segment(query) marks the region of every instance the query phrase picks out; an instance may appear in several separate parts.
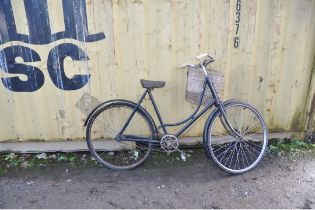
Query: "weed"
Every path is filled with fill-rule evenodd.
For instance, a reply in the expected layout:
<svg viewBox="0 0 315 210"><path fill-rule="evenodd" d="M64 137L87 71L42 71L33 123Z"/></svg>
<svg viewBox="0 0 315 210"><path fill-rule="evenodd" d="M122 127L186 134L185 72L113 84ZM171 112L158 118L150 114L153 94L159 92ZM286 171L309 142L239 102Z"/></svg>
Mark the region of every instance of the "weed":
<svg viewBox="0 0 315 210"><path fill-rule="evenodd" d="M291 154L302 155L306 153L315 149L315 145L313 144L309 144L301 140L295 139L272 139L274 140L270 140L270 143L269 148L271 152L284 153L284 154L287 153Z"/></svg>
<svg viewBox="0 0 315 210"><path fill-rule="evenodd" d="M5 170L0 168L0 176L3 176L5 174Z"/></svg>
<svg viewBox="0 0 315 210"><path fill-rule="evenodd" d="M90 154L88 153L76 152L78 153L45 153L23 154L17 154L13 153L7 154L0 154L0 176L4 174L8 170L17 171L22 168L24 169L44 167L55 165L61 163L68 164L72 167L85 164L99 165L96 160L92 160Z"/></svg>

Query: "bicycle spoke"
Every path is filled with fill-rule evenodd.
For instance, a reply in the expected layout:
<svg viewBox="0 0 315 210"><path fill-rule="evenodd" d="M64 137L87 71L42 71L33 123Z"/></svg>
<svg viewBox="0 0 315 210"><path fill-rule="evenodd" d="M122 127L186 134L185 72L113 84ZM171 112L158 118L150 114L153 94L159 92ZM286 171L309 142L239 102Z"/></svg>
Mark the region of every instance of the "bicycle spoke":
<svg viewBox="0 0 315 210"><path fill-rule="evenodd" d="M251 148L246 145L244 145L245 151L246 149L248 156L249 154L249 158L250 158L253 163L257 157L258 157L258 155L254 153L251 149Z"/></svg>
<svg viewBox="0 0 315 210"><path fill-rule="evenodd" d="M249 137L251 137L261 132L257 132L248 136L246 136L242 139L246 140L249 140Z"/></svg>
<svg viewBox="0 0 315 210"><path fill-rule="evenodd" d="M98 121L103 123L104 124L103 128L106 129L111 132L112 136L110 137L115 137L118 132L112 128L110 128L108 123L106 123L103 121L99 119L95 119Z"/></svg>
<svg viewBox="0 0 315 210"><path fill-rule="evenodd" d="M255 117L251 118L249 115L249 120L247 124L247 125L251 126L252 125L252 121L255 120ZM244 129L242 132L243 135L247 134L243 132L247 131L246 130L246 128L248 132L249 128L249 127L245 128Z"/></svg>
<svg viewBox="0 0 315 210"><path fill-rule="evenodd" d="M246 158L245 159L247 163L246 167L247 166L249 166L250 165L246 156L243 149L241 151L242 156ZM244 158L243 160L243 164L245 165ZM244 145L240 144L241 148L242 148L242 146Z"/></svg>
<svg viewBox="0 0 315 210"><path fill-rule="evenodd" d="M248 165L252 165L251 164L253 161L252 157L252 153L248 150L246 146L244 144L243 149L244 147L243 153L247 161ZM250 158L250 162L248 162L247 156ZM247 152L244 151L246 150ZM247 153L248 155L245 154Z"/></svg>
<svg viewBox="0 0 315 210"><path fill-rule="evenodd" d="M229 143L225 146L228 146L227 150L222 151L224 152L219 153L218 157L225 153L226 151L230 149L230 148L234 142L230 142L232 143Z"/></svg>
<svg viewBox="0 0 315 210"><path fill-rule="evenodd" d="M252 138L248 140L244 140L247 142L255 146L262 148L261 140L260 142L258 139L254 139Z"/></svg>
<svg viewBox="0 0 315 210"><path fill-rule="evenodd" d="M259 153L260 155L260 151L250 145L249 144L247 141L242 141L242 142L251 148L255 151Z"/></svg>
<svg viewBox="0 0 315 210"><path fill-rule="evenodd" d="M215 153L217 153L215 152L222 150L220 149L226 148L227 145L230 145L228 144L222 147L217 146L219 147L219 148L215 150L212 151Z"/></svg>
<svg viewBox="0 0 315 210"><path fill-rule="evenodd" d="M254 123L250 125L251 126L247 129L249 132L252 127L253 129L254 124L255 126L257 121L254 122ZM246 134L245 132L244 136ZM248 132L247 131L247 133L248 133Z"/></svg>
<svg viewBox="0 0 315 210"><path fill-rule="evenodd" d="M234 149L236 144L235 143L232 149L232 152L231 151L231 149L227 150L227 152L230 152L229 156L226 158L224 165L226 165L226 164L230 158L233 153Z"/></svg>
<svg viewBox="0 0 315 210"><path fill-rule="evenodd" d="M254 149L253 148L249 146L246 142L242 142L246 145L243 145L246 147L243 147L247 150L251 157L254 157L252 156L256 157L258 156L254 154L256 153L252 153L249 149L250 148ZM255 151L258 152L259 155L261 153L257 150Z"/></svg>
<svg viewBox="0 0 315 210"><path fill-rule="evenodd" d="M231 143L231 147L230 145L229 147L223 154L222 158L220 159L220 163L221 162L223 158L224 158L226 154L231 148L232 144ZM232 142L234 143L233 147L235 144L235 142ZM219 154L218 158L220 156Z"/></svg>
<svg viewBox="0 0 315 210"><path fill-rule="evenodd" d="M240 127L238 125L238 121L236 119L236 115L234 111L233 113L235 125L236 127Z"/></svg>
<svg viewBox="0 0 315 210"><path fill-rule="evenodd" d="M230 168L233 161L234 153L235 153L235 149L237 149L237 144L238 144L238 142L236 142L236 144L234 145L233 150L231 153L230 157L228 159L230 159L229 163L230 162L229 167ZM230 158L231 158L231 159Z"/></svg>
<svg viewBox="0 0 315 210"><path fill-rule="evenodd" d="M238 169L240 169L240 166L239 166L239 152L240 152L240 144L239 144L239 147L237 151L237 159L236 159L236 163L235 166L236 166L237 163L238 163ZM235 168L236 168L236 167Z"/></svg>
<svg viewBox="0 0 315 210"><path fill-rule="evenodd" d="M216 138L215 137L215 141L228 140L237 139L234 137L228 136L230 137L225 136L224 137ZM223 141L223 143L224 143L224 142Z"/></svg>
<svg viewBox="0 0 315 210"><path fill-rule="evenodd" d="M221 136L218 134L222 134L226 135L226 131L216 131L216 136Z"/></svg>
<svg viewBox="0 0 315 210"><path fill-rule="evenodd" d="M260 154L262 147L263 149L262 145L258 145L250 141L245 141L247 144L249 146L257 151L259 151L259 154ZM259 150L258 149L259 147Z"/></svg>
<svg viewBox="0 0 315 210"><path fill-rule="evenodd" d="M243 109L241 109L241 115L240 119L241 117L240 122L239 132L241 135L242 131L241 133L242 129L242 122L243 118L242 120L243 115L242 117L243 113Z"/></svg>

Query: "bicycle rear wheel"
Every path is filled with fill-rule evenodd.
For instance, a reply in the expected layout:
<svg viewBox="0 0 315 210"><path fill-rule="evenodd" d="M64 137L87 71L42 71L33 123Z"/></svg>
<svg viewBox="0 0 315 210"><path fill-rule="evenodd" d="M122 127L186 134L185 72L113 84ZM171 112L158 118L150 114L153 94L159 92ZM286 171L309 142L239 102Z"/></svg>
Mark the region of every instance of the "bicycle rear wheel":
<svg viewBox="0 0 315 210"><path fill-rule="evenodd" d="M267 147L268 141L268 130L263 119L256 109L248 104L239 102L235 102L224 106L224 107L228 121L236 132L238 133L240 137L236 136L231 130L230 132L225 122L221 110L215 113L207 128L207 135L205 140L207 153L219 167L229 173L236 174L244 173L254 168L262 159Z"/></svg>
<svg viewBox="0 0 315 210"><path fill-rule="evenodd" d="M89 150L96 160L104 166L111 169L132 169L143 163L149 156L151 149L151 143L145 142L132 141L128 138L120 141L115 140L116 137L125 124L127 120L135 108L135 105L127 102L114 102L109 104L92 114L87 124L86 139ZM124 136L132 136L147 140L151 140L154 132L154 126L147 115L140 110L137 110L131 119L124 132L123 133Z"/></svg>

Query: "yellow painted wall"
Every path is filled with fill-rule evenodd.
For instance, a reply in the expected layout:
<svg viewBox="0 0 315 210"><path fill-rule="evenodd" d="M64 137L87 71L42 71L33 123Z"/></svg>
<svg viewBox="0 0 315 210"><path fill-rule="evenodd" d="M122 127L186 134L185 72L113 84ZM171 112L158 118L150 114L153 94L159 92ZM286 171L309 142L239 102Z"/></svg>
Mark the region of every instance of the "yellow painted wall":
<svg viewBox="0 0 315 210"><path fill-rule="evenodd" d="M166 87L153 92L163 117L168 122L178 121L192 112L194 106L184 100L186 81L186 70L175 68L180 64L187 62L195 63L194 56L204 52L211 52L216 58L213 68L224 73L226 81L223 99L238 98L255 105L265 118L270 129L274 131L301 131L305 128L314 85L313 65L315 54L315 0L241 0L239 28L236 35L236 8L237 0L83 0L72 6L79 8L73 17L76 22L71 29L76 31L75 37L52 38L45 42L43 37L38 43L35 35L29 41L5 39L7 28L4 8L9 8L7 2L11 3L17 33L30 36L30 23L27 18L27 6L20 0L4 0L0 5L0 65L1 69L0 98L0 141L26 141L43 140L47 141L83 139L85 135L84 122L87 113L97 102L118 98L137 100L143 92L139 82L140 78L166 81ZM38 90L31 92L24 91L20 92L12 91L3 78L18 76L23 82L29 78L24 75L8 73L6 69L10 68L10 56L3 51L14 46L32 48L40 57L40 61L25 63L21 57L13 58L13 69L17 63L33 66L40 69L44 76L44 83ZM87 54L90 60L84 61L84 56L79 55L80 59L74 62L69 56L64 59L65 76L70 79L75 75L90 75L89 81L81 88L73 90L64 90L54 84L48 71L49 53L55 48L65 43L71 43ZM52 34L66 31L65 6L61 0L47 0L47 6L43 0L49 19L48 23L35 15L38 10L34 10L35 23L48 24ZM204 118L196 127L184 135L197 136L202 134ZM100 38L96 41L89 41L81 34L104 34L106 38ZM86 31L74 30L77 26L87 23ZM58 69L61 65L53 61L56 55L51 55L50 62ZM240 40L238 48L234 48L234 39L237 35ZM145 107L152 113L150 102L146 101ZM64 80L58 80L58 72L54 74L62 88ZM34 33L38 34L45 26L34 28L40 30ZM81 18L86 14L87 19Z"/></svg>

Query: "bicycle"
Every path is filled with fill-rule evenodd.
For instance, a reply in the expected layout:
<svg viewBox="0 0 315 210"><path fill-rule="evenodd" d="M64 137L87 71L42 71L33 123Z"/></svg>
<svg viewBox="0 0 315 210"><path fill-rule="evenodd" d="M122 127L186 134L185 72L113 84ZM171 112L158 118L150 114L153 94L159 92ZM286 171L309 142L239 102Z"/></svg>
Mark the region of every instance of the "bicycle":
<svg viewBox="0 0 315 210"><path fill-rule="evenodd" d="M175 123L164 123L154 98L151 91L156 88L161 88L165 86L165 81L159 81L141 80L140 82L145 91L137 103L122 99L117 99L104 102L95 108L89 115L84 125L87 127L86 132L86 137L87 145L92 155L99 163L108 168L121 170L126 169L132 169L142 164L149 156L152 150L163 151L169 153L177 151L181 153L181 157L184 161L186 158L184 151L179 149L179 142L178 137L195 122L209 110L214 107L205 124L203 135L203 145L207 155L222 169L227 172L234 174L238 174L246 172L254 168L262 159L266 150L268 142L268 129L260 113L253 107L246 103L234 100L221 101L212 81L210 79L206 69L209 64L215 61L214 57L209 54L203 54L196 57L201 60L197 65L185 64L179 67L188 67L195 69L202 70L204 74L204 82L198 105L191 115L179 122ZM146 95L148 95L160 124L158 127L152 117L141 105ZM208 101L204 108L199 112L206 89L209 88L212 95L212 100ZM166 128L172 126L178 126L182 124L182 128L175 134L169 134Z"/></svg>

